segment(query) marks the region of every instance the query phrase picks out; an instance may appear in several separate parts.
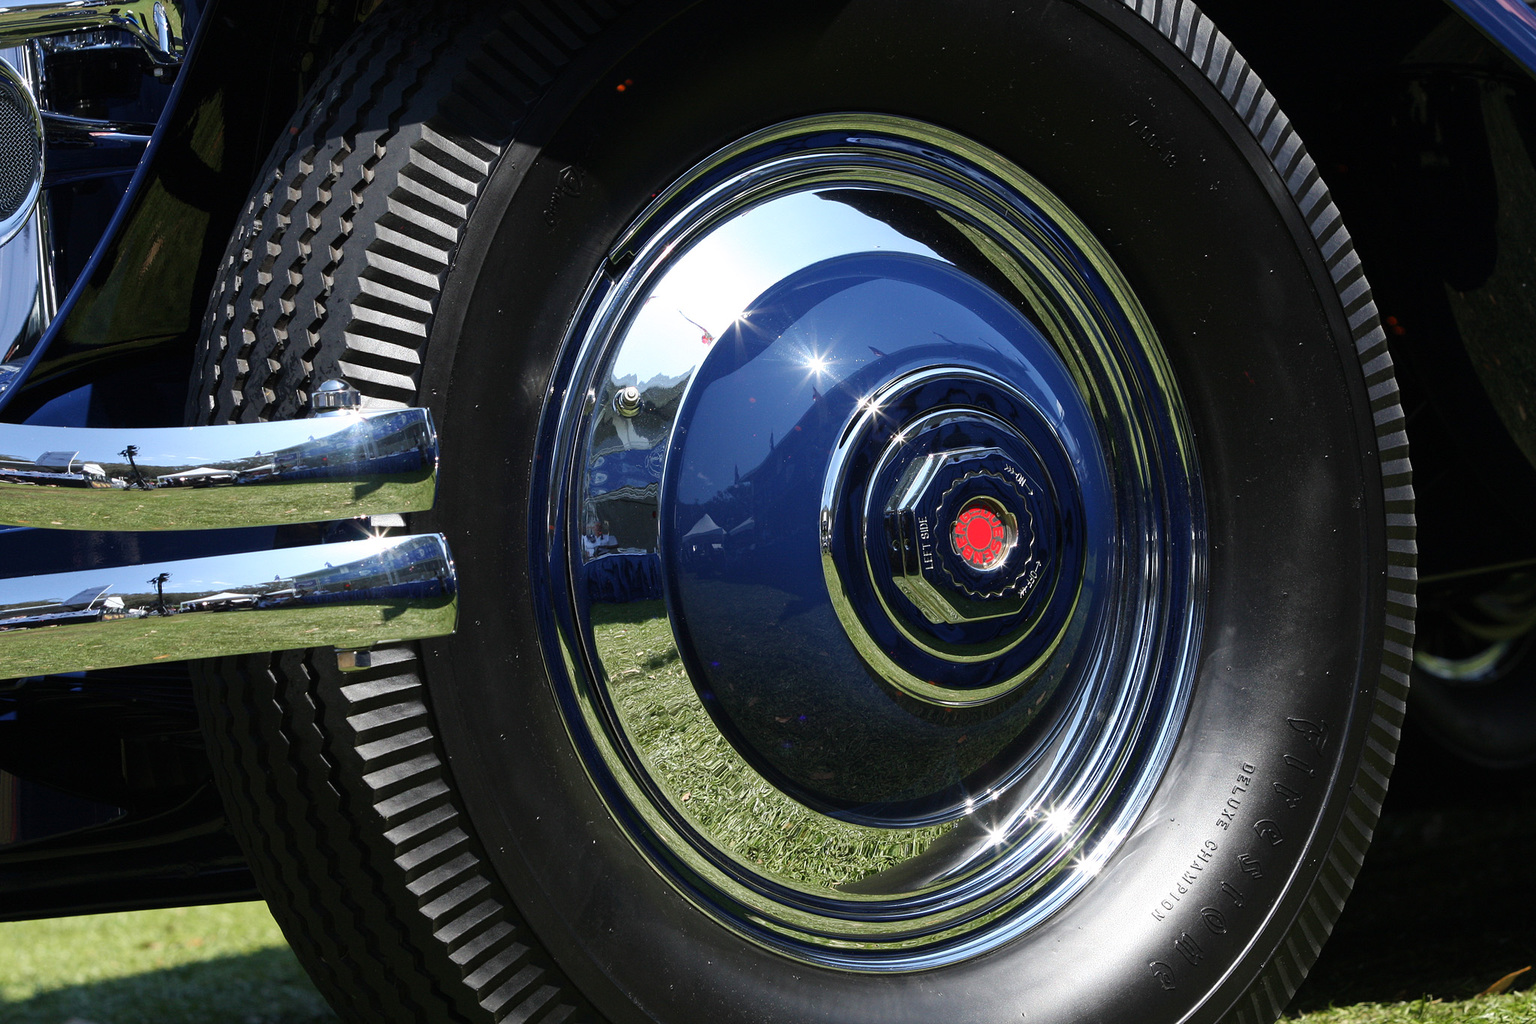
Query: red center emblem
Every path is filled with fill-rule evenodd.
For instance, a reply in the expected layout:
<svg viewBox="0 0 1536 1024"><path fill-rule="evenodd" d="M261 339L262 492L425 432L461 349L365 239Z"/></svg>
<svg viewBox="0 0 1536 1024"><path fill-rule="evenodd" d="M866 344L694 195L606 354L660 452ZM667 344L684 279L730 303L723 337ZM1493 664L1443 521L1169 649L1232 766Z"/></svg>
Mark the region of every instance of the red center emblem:
<svg viewBox="0 0 1536 1024"><path fill-rule="evenodd" d="M954 549L967 564L975 568L984 570L994 568L1003 557L1006 540L1006 529L1001 517L983 506L974 506L963 511L956 519L952 531Z"/></svg>

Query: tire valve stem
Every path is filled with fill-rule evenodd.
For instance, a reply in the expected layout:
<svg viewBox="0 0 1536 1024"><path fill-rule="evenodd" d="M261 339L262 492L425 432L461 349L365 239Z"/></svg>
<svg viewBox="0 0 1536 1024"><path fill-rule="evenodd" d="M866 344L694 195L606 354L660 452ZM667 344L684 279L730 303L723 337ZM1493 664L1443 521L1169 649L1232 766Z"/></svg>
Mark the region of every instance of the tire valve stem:
<svg viewBox="0 0 1536 1024"><path fill-rule="evenodd" d="M614 396L613 405L616 412L623 417L632 418L641 411L642 403L640 390L635 385L630 385L619 390Z"/></svg>

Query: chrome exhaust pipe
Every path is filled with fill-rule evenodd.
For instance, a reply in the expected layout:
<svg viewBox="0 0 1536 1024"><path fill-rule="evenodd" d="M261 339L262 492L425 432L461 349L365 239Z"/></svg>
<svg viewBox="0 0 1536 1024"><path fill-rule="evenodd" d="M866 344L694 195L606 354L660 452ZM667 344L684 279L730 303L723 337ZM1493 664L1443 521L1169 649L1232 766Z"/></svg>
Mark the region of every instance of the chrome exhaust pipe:
<svg viewBox="0 0 1536 1024"><path fill-rule="evenodd" d="M457 608L454 568L446 542L439 534L390 537L0 580L0 677L8 678L328 645L349 653L339 660L346 668L367 663L351 653L379 644L446 635L455 629Z"/></svg>
<svg viewBox="0 0 1536 1024"><path fill-rule="evenodd" d="M302 420L198 427L133 429L56 427L0 424L0 525L105 531L195 530L277 525L421 511L432 507L439 449L430 414L422 408L360 411L340 410Z"/></svg>

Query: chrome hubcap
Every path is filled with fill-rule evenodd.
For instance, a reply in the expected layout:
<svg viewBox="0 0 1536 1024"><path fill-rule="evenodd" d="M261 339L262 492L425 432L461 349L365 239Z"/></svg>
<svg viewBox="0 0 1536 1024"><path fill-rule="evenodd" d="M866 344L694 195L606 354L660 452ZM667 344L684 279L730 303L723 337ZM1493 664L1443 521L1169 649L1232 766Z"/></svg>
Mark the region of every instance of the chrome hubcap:
<svg viewBox="0 0 1536 1024"><path fill-rule="evenodd" d="M667 881L708 914L754 940L803 961L856 970L920 970L976 955L1035 926L1085 886L1127 835L1160 776L1183 716L1199 639L1205 555L1200 484L1182 404L1148 318L1090 233L1040 184L987 148L923 123L873 115L832 115L782 124L718 152L663 193L616 245L572 329L541 431L550 459L535 471L535 569L555 601L541 612L571 735L614 816Z"/></svg>

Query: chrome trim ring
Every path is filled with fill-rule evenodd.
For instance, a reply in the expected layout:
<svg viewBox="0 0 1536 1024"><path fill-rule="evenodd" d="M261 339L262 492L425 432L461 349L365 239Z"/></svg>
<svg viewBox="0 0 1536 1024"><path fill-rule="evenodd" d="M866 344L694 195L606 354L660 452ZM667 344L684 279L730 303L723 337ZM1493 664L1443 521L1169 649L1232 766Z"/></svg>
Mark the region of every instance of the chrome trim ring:
<svg viewBox="0 0 1536 1024"><path fill-rule="evenodd" d="M753 941L803 962L855 971L911 971L950 964L992 949L1042 922L1084 888L1126 838L1162 774L1185 714L1200 639L1207 559L1201 483L1185 408L1148 316L1091 232L1040 183L988 147L925 123L875 114L834 114L787 122L745 138L708 158L659 195L615 245L573 323L546 405L531 509L535 586L556 598L537 611L570 736L612 814L663 878L704 912ZM939 541L969 509L984 508L1013 540L969 561ZM951 517L903 532L902 515Z"/></svg>
<svg viewBox="0 0 1536 1024"><path fill-rule="evenodd" d="M4 60L0 58L0 246L10 241L22 228L31 216L40 192L44 169L43 128L41 117L30 89L21 75Z"/></svg>

